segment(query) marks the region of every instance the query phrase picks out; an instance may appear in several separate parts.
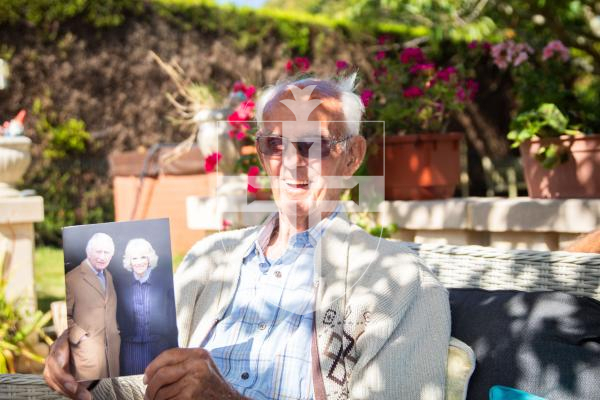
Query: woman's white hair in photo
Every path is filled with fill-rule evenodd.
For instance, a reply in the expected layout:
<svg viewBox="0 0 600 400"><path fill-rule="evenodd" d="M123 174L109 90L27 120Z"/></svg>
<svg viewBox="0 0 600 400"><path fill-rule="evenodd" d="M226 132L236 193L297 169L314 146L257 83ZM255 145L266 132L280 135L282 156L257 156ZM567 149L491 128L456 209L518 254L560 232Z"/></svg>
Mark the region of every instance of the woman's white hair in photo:
<svg viewBox="0 0 600 400"><path fill-rule="evenodd" d="M158 257L155 251L152 246L147 240L140 238L130 239L126 246L125 251L123 258L123 266L127 271L132 271L131 263L132 257L140 255L148 259L149 267L150 269L154 269L157 265L158 261Z"/></svg>

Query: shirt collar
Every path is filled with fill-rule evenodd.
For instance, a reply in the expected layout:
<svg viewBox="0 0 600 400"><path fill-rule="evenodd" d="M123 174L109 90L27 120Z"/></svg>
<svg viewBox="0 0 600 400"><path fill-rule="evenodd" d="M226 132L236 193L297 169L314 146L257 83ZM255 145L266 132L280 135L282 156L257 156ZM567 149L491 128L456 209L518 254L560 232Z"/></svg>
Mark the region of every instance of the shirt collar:
<svg viewBox="0 0 600 400"><path fill-rule="evenodd" d="M290 237L288 243L288 247L293 247L297 240L301 242L307 239L313 248L315 247L330 223L337 214L344 211L343 210L340 202L331 214L317 224L305 231L299 232ZM273 212L264 223L257 236L257 238L249 247L243 255L243 260L250 255L256 250L262 253L268 244L270 238L273 231L278 224L278 212Z"/></svg>
<svg viewBox="0 0 600 400"><path fill-rule="evenodd" d="M89 261L86 257L85 262L90 269L92 270L95 275L104 275L104 270L101 270L99 271L93 267L90 261Z"/></svg>
<svg viewBox="0 0 600 400"><path fill-rule="evenodd" d="M146 283L150 276L151 270L149 267L145 272L143 276L140 278L139 279L135 273L133 273L133 275L134 279L140 283L142 283L140 284Z"/></svg>

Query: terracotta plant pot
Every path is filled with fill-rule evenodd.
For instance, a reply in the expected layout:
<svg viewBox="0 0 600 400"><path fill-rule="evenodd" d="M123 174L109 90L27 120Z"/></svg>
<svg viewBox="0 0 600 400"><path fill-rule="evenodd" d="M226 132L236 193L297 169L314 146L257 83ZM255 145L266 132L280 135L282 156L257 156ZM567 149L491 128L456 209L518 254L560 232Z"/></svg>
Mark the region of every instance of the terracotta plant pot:
<svg viewBox="0 0 600 400"><path fill-rule="evenodd" d="M375 151L369 155L368 170L371 175L385 175L385 200L421 200L449 198L453 195L460 178L460 142L464 135L460 133L446 133L444 134L427 134L396 136L385 136L385 146L381 137L378 141Z"/></svg>
<svg viewBox="0 0 600 400"><path fill-rule="evenodd" d="M595 135L572 137L574 136L563 136L559 138L536 139L523 143L520 147L521 159L530 198L600 198L600 133ZM552 143L569 148L569 157L568 161L552 169L545 169L534 157L540 147Z"/></svg>

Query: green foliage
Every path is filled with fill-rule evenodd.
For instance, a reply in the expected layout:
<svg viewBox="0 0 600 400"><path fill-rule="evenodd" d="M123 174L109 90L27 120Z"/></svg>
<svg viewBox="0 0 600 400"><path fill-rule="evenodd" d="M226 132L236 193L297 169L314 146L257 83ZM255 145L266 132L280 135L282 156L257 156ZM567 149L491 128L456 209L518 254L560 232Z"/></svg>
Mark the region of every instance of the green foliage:
<svg viewBox="0 0 600 400"><path fill-rule="evenodd" d="M572 129L568 129L569 121L567 117L553 104L549 103L544 103L538 109L532 110L519 114L513 121L511 125L511 131L507 134L508 139L513 142L512 147L518 147L523 143L534 138L554 138L563 135L575 135L582 132ZM550 169L563 162L567 161L568 157L568 148L560 147L555 144L543 145L536 155L536 159L546 168Z"/></svg>
<svg viewBox="0 0 600 400"><path fill-rule="evenodd" d="M41 152L34 160L28 172L28 186L44 197L45 203L45 218L43 222L36 224L36 235L40 243L56 245L61 244L61 229L65 226L103 222L113 219L113 205L109 187L99 185L100 176L93 171L107 171L105 158L99 155L99 144L92 141L91 135L87 132L83 121L71 118L61 123L55 113L44 111L52 108L51 103L45 106L41 104L50 100L35 99L32 109L32 115L38 121L35 125L35 133Z"/></svg>
<svg viewBox="0 0 600 400"><path fill-rule="evenodd" d="M77 17L82 17L96 27L115 26L122 24L127 13L132 12L141 12L143 8L143 0L105 0L101 1L89 0L64 0L60 1L50 0L3 0L0 4L0 23L7 23L12 24L25 22L35 26L50 27L53 23L65 21Z"/></svg>
<svg viewBox="0 0 600 400"><path fill-rule="evenodd" d="M391 238L394 233L398 231L398 227L397 224L393 223L386 226L383 226L376 222L376 218L374 213L368 212L360 212L358 213L352 213L351 216L352 221L370 234L377 237L387 238Z"/></svg>
<svg viewBox="0 0 600 400"><path fill-rule="evenodd" d="M42 328L47 325L51 318L51 312L44 313L37 311L32 315L26 315L19 311L19 300L9 302L6 298L6 281L2 278L0 278L0 373L16 373L15 365L16 357L23 356L38 363L44 363L44 358L35 352L32 345L36 343L42 338L49 344L53 343L45 334ZM0 277L5 276L3 275L4 254L0 253Z"/></svg>
<svg viewBox="0 0 600 400"><path fill-rule="evenodd" d="M48 145L44 151L44 157L51 160L56 159L63 159L72 154L84 154L91 136L85 129L85 124L83 121L71 118L64 123L54 127L50 125L48 132L50 139Z"/></svg>

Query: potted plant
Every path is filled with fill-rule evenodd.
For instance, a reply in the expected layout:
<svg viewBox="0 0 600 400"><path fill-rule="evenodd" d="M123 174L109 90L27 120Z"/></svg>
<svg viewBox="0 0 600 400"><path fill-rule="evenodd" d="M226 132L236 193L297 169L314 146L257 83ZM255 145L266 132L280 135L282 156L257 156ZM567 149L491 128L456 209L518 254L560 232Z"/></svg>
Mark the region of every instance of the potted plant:
<svg viewBox="0 0 600 400"><path fill-rule="evenodd" d="M376 53L375 85L362 92L363 103L367 106L367 121L383 121L384 130L375 131L375 124L370 124L369 141L372 145L368 156L367 171L374 175L385 175L385 199L390 200L407 200L447 198L452 196L460 177L459 147L463 134L455 132L448 132L449 121L452 114L462 110L466 102L471 101L477 93L478 83L469 77L462 67L449 65L440 66L431 61L419 47L408 47L398 52L381 50ZM380 39L380 45L385 45L385 39Z"/></svg>
<svg viewBox="0 0 600 400"><path fill-rule="evenodd" d="M600 196L600 135L584 135L581 131L569 126L569 120L553 103L544 103L536 109L519 114L513 121L507 137L513 142L513 147L519 147L526 181L530 198L596 198Z"/></svg>

